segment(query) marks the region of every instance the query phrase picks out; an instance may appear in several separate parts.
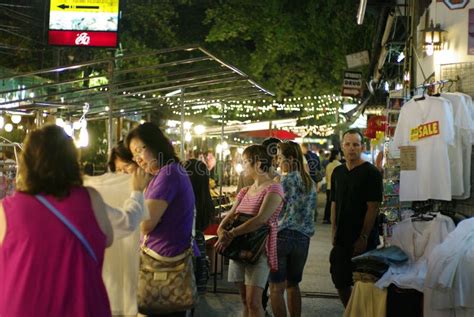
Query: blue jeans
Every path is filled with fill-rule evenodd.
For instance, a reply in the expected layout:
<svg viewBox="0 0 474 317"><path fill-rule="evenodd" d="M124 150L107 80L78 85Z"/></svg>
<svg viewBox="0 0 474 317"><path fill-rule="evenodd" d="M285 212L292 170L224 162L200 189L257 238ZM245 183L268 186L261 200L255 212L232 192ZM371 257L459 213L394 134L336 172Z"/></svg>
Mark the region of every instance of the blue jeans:
<svg viewBox="0 0 474 317"><path fill-rule="evenodd" d="M270 278L269 276L270 283L281 283L286 281L291 285L297 284L302 281L303 270L307 259L310 239L309 237L295 230L284 229L278 233L277 245L278 265L278 271L270 273Z"/></svg>

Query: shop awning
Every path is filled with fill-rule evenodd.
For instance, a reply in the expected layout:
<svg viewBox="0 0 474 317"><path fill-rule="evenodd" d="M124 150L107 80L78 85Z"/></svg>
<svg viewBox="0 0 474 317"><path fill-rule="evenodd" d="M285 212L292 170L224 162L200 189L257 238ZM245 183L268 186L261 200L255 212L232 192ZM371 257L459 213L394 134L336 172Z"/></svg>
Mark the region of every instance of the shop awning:
<svg viewBox="0 0 474 317"><path fill-rule="evenodd" d="M255 138L260 138L275 137L282 140L293 140L296 138L300 137L299 135L290 131L282 130L277 130L271 129L273 130L264 130L252 131L242 132L241 135L243 136Z"/></svg>
<svg viewBox="0 0 474 317"><path fill-rule="evenodd" d="M120 117L145 113L160 109L165 110L179 118L180 110L184 98L185 108L198 107L202 104L224 102L232 100L261 98L274 95L249 78L245 73L221 60L202 47L196 46L187 46L158 50L139 54L129 55L46 69L0 78L4 84L0 90L0 110L20 111L26 114L38 109L63 114L72 117L81 117L84 113L84 105L87 104L89 108L87 115L89 119L93 118ZM36 76L44 78L44 82L34 83L27 79ZM5 84L15 80L15 87Z"/></svg>

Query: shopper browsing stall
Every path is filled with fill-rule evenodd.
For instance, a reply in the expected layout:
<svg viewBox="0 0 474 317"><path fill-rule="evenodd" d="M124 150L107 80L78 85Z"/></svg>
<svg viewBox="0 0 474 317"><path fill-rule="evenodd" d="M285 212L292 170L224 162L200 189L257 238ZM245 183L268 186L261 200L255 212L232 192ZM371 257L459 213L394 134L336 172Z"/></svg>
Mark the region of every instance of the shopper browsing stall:
<svg viewBox="0 0 474 317"><path fill-rule="evenodd" d="M126 144L133 154L135 162L148 173L154 175L145 192L145 204L149 212L149 219L142 221L141 226L141 231L144 236L141 245L142 250L138 290L138 311L149 316L159 315L164 317L168 313L174 313L174 316L185 316L186 310L192 308L196 300L197 291L194 278L190 248L191 242L195 199L190 179L175 153L172 144L154 123L144 123L132 130L126 138ZM181 267L173 271L167 270L171 263L175 263L175 268ZM154 278L160 276L159 280Z"/></svg>
<svg viewBox="0 0 474 317"><path fill-rule="evenodd" d="M77 151L73 141L60 126L48 125L30 133L26 139L20 159L20 166L16 193L3 200L0 209L0 294L0 316L111 316L109 302L102 278L102 267L105 248L111 245L113 240L113 231L107 216L102 198L94 189L83 187Z"/></svg>

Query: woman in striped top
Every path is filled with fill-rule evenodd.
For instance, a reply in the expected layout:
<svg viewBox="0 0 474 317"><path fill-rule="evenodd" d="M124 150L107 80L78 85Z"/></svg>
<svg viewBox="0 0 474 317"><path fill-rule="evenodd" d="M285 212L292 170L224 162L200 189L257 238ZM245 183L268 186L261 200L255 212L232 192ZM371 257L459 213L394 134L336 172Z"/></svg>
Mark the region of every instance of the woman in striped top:
<svg viewBox="0 0 474 317"><path fill-rule="evenodd" d="M276 251L278 217L283 205L283 190L280 184L274 181L269 173L272 162L271 156L267 153L266 148L260 145L251 145L244 150L243 154L244 172L255 180L253 185L242 189L237 196L236 202L228 214L221 223L218 229L219 238L216 247L219 252L229 245L233 238L256 230L266 223L270 226L270 232L266 247L266 251L254 265L244 264L230 259L228 279L236 284L239 289L243 306L243 316L265 316L262 304L262 293L268 278L270 270L274 271L278 270L278 261ZM224 230L225 224L231 219L235 213L251 214L255 216L243 224L229 231Z"/></svg>

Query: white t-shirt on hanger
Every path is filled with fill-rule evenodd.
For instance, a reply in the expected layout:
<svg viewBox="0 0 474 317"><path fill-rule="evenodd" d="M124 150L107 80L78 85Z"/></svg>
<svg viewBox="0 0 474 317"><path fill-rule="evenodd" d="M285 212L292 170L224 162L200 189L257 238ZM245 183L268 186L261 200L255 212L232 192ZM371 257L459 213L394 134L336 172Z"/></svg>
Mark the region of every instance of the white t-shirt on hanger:
<svg viewBox="0 0 474 317"><path fill-rule="evenodd" d="M84 180L85 185L95 188L101 195L108 206L106 206L108 216L111 221L114 232L114 241L111 247L107 248L105 252L102 276L108 293L111 309L113 315L136 315L138 311L136 297L138 281L139 267L139 241L140 235L138 227L142 219L148 218L148 214L147 210L144 206L144 200L143 193L131 190L131 175L124 174L107 173L99 176L87 177Z"/></svg>
<svg viewBox="0 0 474 317"><path fill-rule="evenodd" d="M454 143L454 128L452 107L445 98L425 96L425 99L416 101L414 97L402 107L394 137L394 145L398 147L405 146L416 146L416 170L400 171L400 201L422 201L430 199L444 200L448 201L452 199L450 165L448 153L448 145ZM416 132L420 132L418 138Z"/></svg>
<svg viewBox="0 0 474 317"><path fill-rule="evenodd" d="M472 124L471 130L471 134L472 138L471 139L473 145L474 143L474 104L471 96L460 92L457 92L455 93L463 97L466 103L471 115L471 121L473 125Z"/></svg>
<svg viewBox="0 0 474 317"><path fill-rule="evenodd" d="M449 147L449 151L451 163L451 167L453 167L453 161L457 161L460 154L462 162L462 167L461 174L455 174L451 168L453 185L458 183L454 180L462 181L463 185L463 193L459 194L453 189L453 199L466 199L470 197L471 187L471 165L472 143L472 132L474 128L474 123L471 118L470 100L461 94L455 93L443 93L442 97L449 99L453 106L453 110L455 126L455 147ZM459 166L459 164L454 164L455 166ZM455 153L455 157L451 156ZM454 171L457 173L460 171Z"/></svg>
<svg viewBox="0 0 474 317"><path fill-rule="evenodd" d="M453 113L455 136L454 144L448 147L448 153L450 161L450 166L452 185L452 195L460 197L465 193L464 182L464 174L466 171L464 164L467 159L463 155L465 153L463 144L471 137L471 121L470 112L462 96L451 93L444 93L440 96L447 99L451 102ZM468 146L471 147L470 141ZM469 155L469 161L471 159ZM469 169L469 175L470 173L470 167Z"/></svg>
<svg viewBox="0 0 474 317"><path fill-rule="evenodd" d="M431 317L452 316L474 316L474 218L470 218L459 223L455 230L448 235L443 243L435 247L428 260L428 269L425 282L424 301L424 314Z"/></svg>
<svg viewBox="0 0 474 317"><path fill-rule="evenodd" d="M392 283L401 288L415 289L421 292L423 292L427 270L427 261L434 248L442 242L455 228L455 226L451 218L438 214L432 221L414 221L410 218L405 219L394 226L391 244L397 246L405 252L409 258L409 262L402 265L392 265L383 276L379 279L375 285L380 288L388 287Z"/></svg>

